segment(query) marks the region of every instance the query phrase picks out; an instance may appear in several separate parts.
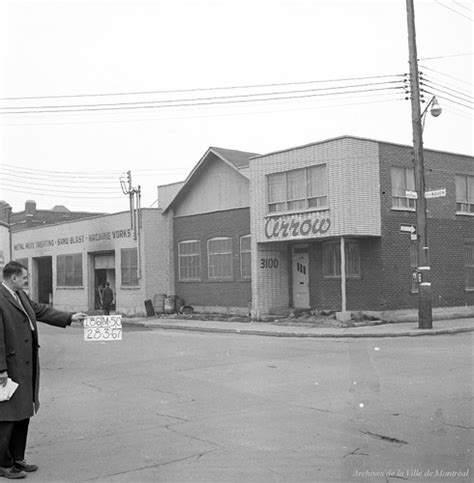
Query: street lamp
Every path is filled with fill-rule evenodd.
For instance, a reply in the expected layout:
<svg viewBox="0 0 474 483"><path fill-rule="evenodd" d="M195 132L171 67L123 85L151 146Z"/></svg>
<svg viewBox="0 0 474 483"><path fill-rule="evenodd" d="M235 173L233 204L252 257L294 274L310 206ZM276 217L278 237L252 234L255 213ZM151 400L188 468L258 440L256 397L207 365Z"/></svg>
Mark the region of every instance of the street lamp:
<svg viewBox="0 0 474 483"><path fill-rule="evenodd" d="M431 106L430 113L433 117L437 117L442 113L442 109L439 104L436 98L436 96L433 96L421 115L422 123L422 132L424 129L427 111Z"/></svg>

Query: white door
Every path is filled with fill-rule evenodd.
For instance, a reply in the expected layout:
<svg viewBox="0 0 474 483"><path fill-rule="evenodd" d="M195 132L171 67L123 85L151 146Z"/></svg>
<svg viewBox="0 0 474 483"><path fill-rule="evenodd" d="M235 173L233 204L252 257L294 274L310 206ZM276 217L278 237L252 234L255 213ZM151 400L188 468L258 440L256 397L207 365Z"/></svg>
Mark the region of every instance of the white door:
<svg viewBox="0 0 474 483"><path fill-rule="evenodd" d="M310 308L309 295L309 257L307 252L300 252L296 248L292 256L292 265L293 287L293 303L295 308Z"/></svg>

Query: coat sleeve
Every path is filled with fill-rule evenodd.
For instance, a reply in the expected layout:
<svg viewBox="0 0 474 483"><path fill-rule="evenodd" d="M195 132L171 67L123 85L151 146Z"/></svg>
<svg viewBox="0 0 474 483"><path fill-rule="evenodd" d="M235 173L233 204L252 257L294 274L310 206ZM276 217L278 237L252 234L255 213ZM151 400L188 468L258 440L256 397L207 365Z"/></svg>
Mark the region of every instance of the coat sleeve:
<svg viewBox="0 0 474 483"><path fill-rule="evenodd" d="M5 335L3 318L3 314L0 308L0 372L7 371L6 354Z"/></svg>
<svg viewBox="0 0 474 483"><path fill-rule="evenodd" d="M45 304L36 303L28 298L30 304L36 316L36 320L51 325L61 327L65 327L71 324L71 321L73 313L60 311L52 308Z"/></svg>

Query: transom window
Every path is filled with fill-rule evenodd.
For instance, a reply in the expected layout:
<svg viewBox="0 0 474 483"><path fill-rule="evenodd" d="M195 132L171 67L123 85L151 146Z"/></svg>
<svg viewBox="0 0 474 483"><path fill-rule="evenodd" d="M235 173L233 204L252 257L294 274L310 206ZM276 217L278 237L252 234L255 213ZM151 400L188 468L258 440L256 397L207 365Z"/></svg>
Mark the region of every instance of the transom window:
<svg viewBox="0 0 474 483"><path fill-rule="evenodd" d="M341 278L341 253L340 242L328 242L323 244L323 278ZM345 269L346 277L360 277L360 255L359 242L347 240L345 243Z"/></svg>
<svg viewBox="0 0 474 483"><path fill-rule="evenodd" d="M456 209L458 213L474 213L474 176L466 175L456 175L456 201L457 205Z"/></svg>
<svg viewBox="0 0 474 483"><path fill-rule="evenodd" d="M126 249L121 249L121 273L122 281L121 279L122 286L135 286L139 285L138 278L138 256L136 248L128 248Z"/></svg>
<svg viewBox="0 0 474 483"><path fill-rule="evenodd" d="M233 265L232 238L214 238L208 240L208 275L209 279L215 279L232 278L233 274L232 263Z"/></svg>
<svg viewBox="0 0 474 483"><path fill-rule="evenodd" d="M57 286L67 287L82 286L83 275L82 272L82 253L77 254L63 255L58 255L56 260L57 264L56 268L57 280Z"/></svg>
<svg viewBox="0 0 474 483"><path fill-rule="evenodd" d="M328 203L327 200L327 181L326 164L314 166L280 173L275 173L267 175L268 209L268 213L303 210L313 208L326 208Z"/></svg>
<svg viewBox="0 0 474 483"><path fill-rule="evenodd" d="M185 241L179 242L178 247L179 280L183 281L190 280L200 280L200 272L201 268L200 257L200 240L187 240Z"/></svg>
<svg viewBox="0 0 474 483"><path fill-rule="evenodd" d="M241 279L251 279L251 238L249 234L244 236L240 237L240 255Z"/></svg>
<svg viewBox="0 0 474 483"><path fill-rule="evenodd" d="M416 207L416 200L406 197L406 191L415 191L415 185L414 168L392 166L391 171L392 193L392 207L394 208L414 210Z"/></svg>
<svg viewBox="0 0 474 483"><path fill-rule="evenodd" d="M474 290L474 243L472 244L464 245L465 265L465 286L466 290Z"/></svg>

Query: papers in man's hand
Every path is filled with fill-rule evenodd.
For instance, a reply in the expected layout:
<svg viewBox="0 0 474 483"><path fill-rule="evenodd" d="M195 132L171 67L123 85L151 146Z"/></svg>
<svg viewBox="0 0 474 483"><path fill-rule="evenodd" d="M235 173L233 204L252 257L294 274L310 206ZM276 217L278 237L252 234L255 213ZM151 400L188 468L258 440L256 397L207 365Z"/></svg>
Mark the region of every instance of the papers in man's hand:
<svg viewBox="0 0 474 483"><path fill-rule="evenodd" d="M7 383L4 387L0 385L0 402L9 400L12 396L16 390L19 384L15 382L11 379L9 378L7 379Z"/></svg>

